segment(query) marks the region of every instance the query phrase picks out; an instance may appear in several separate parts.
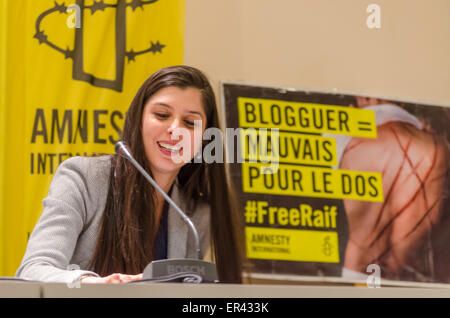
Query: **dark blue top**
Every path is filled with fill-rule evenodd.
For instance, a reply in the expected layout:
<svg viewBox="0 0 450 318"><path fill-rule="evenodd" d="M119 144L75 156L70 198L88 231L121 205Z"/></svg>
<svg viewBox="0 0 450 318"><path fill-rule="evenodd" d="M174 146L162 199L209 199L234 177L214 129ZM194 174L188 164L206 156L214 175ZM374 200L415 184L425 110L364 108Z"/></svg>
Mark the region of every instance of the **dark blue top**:
<svg viewBox="0 0 450 318"><path fill-rule="evenodd" d="M163 208L162 214L159 227L158 232L155 239L154 248L154 255L153 260L167 259L168 232L168 213L169 205L167 201L165 201ZM172 187L168 194L170 196L172 191Z"/></svg>

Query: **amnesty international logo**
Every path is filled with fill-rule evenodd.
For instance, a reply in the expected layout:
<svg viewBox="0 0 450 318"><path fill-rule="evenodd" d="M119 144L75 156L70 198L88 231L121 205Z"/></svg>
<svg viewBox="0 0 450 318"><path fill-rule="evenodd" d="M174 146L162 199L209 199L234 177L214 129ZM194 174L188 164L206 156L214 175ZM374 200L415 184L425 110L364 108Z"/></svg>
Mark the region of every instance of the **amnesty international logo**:
<svg viewBox="0 0 450 318"><path fill-rule="evenodd" d="M123 81L125 58L126 56L128 63L135 60L136 56L152 52L153 54L160 53L165 46L158 41L151 41L147 49L139 51L126 50L126 8L130 6L133 12L139 8L144 11L144 6L154 3L159 0L133 0L127 3L127 0L119 0L114 4L105 3L104 0L95 1L90 5L86 5L84 0L76 0L76 4L80 8L81 14L79 15L81 28L75 28L75 34L74 47L72 50L68 47L64 49L49 40L45 32L41 27L41 22L49 15L53 13L66 14L68 8L64 2L59 5L56 1L53 7L41 13L38 17L35 24L36 32L34 36L39 42L40 45L44 44L57 51L63 54L64 58L73 60L72 77L75 80L83 81L97 87L105 88L121 92L123 87ZM83 23L85 10L90 10L92 16L98 11L111 10L115 10L115 28L114 32L115 48L115 79L109 79L101 78L89 73L84 70L84 48L83 44L84 34Z"/></svg>

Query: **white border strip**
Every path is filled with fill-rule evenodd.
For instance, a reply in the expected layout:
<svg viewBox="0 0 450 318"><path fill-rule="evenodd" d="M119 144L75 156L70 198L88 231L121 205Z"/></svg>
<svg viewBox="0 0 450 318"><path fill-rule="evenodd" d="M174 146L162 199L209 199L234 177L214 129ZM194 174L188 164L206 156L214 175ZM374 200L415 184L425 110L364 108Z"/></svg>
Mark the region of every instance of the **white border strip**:
<svg viewBox="0 0 450 318"><path fill-rule="evenodd" d="M224 84L228 84L237 85L257 87L277 89L281 91L313 93L331 94L338 95L348 95L369 97L376 98L386 99L396 101L409 103L426 105L433 106L450 107L450 103L444 103L420 100L404 99L400 97L391 96L387 96L367 94L359 92L340 90L336 88L330 89L329 90L323 89L314 89L302 87L295 87L276 85L265 84L249 83L244 82L240 81L235 81L221 80L220 83L222 99L222 104L224 104L223 89ZM224 109L224 105L222 106Z"/></svg>
<svg viewBox="0 0 450 318"><path fill-rule="evenodd" d="M253 284L250 280L255 279L265 280L265 282L261 282L261 284L268 284L272 281L277 284L280 284L280 281L289 284L321 283L355 285L353 284L363 285L367 285L367 280L354 280L345 278L329 276L328 277L295 275L281 274L250 273L244 273L243 277L249 279L251 284ZM406 281L400 281L381 279L381 287L385 286L398 287L410 287L433 288L437 288L450 289L450 284L438 283L426 283Z"/></svg>

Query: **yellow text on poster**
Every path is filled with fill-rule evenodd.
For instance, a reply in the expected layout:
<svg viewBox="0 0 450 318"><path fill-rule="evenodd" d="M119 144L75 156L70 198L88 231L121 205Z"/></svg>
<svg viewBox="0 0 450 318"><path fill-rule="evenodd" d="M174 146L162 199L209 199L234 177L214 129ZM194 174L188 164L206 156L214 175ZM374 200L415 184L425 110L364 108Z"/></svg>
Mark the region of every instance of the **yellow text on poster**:
<svg viewBox="0 0 450 318"><path fill-rule="evenodd" d="M318 262L327 263L339 263L338 234L332 231L322 231L300 230L269 228L255 227L245 227L247 253L247 257L251 259L285 260L290 261Z"/></svg>
<svg viewBox="0 0 450 318"><path fill-rule="evenodd" d="M341 199L350 199L368 201L383 202L382 178L381 173L373 172L366 172L347 170L340 170L317 167L298 166L281 164L276 166L258 163L242 163L242 173L243 191L247 193L254 193L299 196Z"/></svg>
<svg viewBox="0 0 450 318"><path fill-rule="evenodd" d="M242 159L254 162L279 162L329 166L333 166L337 165L336 145L336 139L333 138L310 135L281 132L274 133L273 130L248 128L241 130L241 151Z"/></svg>
<svg viewBox="0 0 450 318"><path fill-rule="evenodd" d="M370 110L339 106L266 99L262 99L238 97L239 123L241 127L270 128L279 128L280 130L319 134L324 133L370 138L377 138L375 119L375 113Z"/></svg>

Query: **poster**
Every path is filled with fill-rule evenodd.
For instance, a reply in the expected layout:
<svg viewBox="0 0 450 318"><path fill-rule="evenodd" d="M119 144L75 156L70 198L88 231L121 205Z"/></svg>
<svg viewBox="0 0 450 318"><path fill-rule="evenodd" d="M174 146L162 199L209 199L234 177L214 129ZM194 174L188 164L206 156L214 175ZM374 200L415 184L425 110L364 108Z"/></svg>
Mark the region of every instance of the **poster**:
<svg viewBox="0 0 450 318"><path fill-rule="evenodd" d="M227 83L222 83L224 115L227 129L234 129L236 138L227 138L227 150L236 152L230 167L230 174L238 193L245 224L247 257L252 261L255 273L301 275L327 277L342 277L349 280L364 279L377 267L383 279L403 281L449 283L450 279L450 211L449 190L450 108L372 97Z"/></svg>
<svg viewBox="0 0 450 318"><path fill-rule="evenodd" d="M19 0L0 0L2 28L1 40L1 74L0 125L5 133L1 138L2 154L0 158L1 169L0 242L0 275L14 275L24 254L28 238L42 211L42 202L54 173L61 162L74 155L91 155L95 153L112 153L125 119L125 114L135 94L141 85L152 73L166 66L183 64L184 1L138 0L41 0L37 1Z"/></svg>

